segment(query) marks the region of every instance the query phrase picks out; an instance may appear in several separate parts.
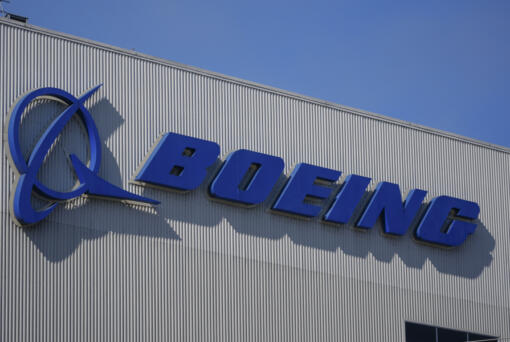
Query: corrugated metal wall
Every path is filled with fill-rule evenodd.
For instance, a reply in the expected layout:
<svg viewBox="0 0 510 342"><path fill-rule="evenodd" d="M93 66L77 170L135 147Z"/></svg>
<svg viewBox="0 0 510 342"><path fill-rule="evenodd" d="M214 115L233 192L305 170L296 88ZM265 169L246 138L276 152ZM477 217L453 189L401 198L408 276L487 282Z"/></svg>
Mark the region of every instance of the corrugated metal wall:
<svg viewBox="0 0 510 342"><path fill-rule="evenodd" d="M403 341L405 320L495 335L510 336L509 268L510 216L510 160L508 150L310 99L59 34L0 20L0 110L3 128L16 98L34 88L50 86L62 88L77 96L101 82L103 86L87 103L104 143L100 175L117 186L162 201L157 208L124 205L120 203L83 198L61 205L43 222L27 229L13 225L9 212L9 200L15 173L5 152L1 166L0 295L0 341L137 340L306 340ZM214 141L220 144L222 160L231 151L244 148L280 156L286 161L286 176L297 162L306 162L343 171L342 180L351 173L372 177L371 190L381 180L398 183L404 193L416 187L430 191L426 199L445 194L478 202L482 210L477 230L459 249L447 250L416 243L410 233L401 238L382 237L380 225L368 232L361 232L348 225L327 225L315 220L300 220L268 213L271 201L249 210L209 200L205 186L184 195L130 184L139 165L161 133L171 131ZM86 134L75 119L65 128L38 177L53 188L70 186L76 181L65 157L70 152L87 157ZM41 100L29 109L21 128L24 153L29 154L44 127L60 107ZM3 133L2 151L8 137Z"/></svg>

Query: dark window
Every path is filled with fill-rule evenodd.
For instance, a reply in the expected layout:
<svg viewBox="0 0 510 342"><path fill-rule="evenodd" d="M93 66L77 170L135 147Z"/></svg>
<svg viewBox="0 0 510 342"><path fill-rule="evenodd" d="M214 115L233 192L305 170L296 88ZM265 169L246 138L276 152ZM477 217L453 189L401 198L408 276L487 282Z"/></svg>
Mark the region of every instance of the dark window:
<svg viewBox="0 0 510 342"><path fill-rule="evenodd" d="M406 342L454 342L477 341L481 340L489 342L498 342L498 338L493 336L479 334L443 328L421 324L408 322L405 322L405 326Z"/></svg>
<svg viewBox="0 0 510 342"><path fill-rule="evenodd" d="M436 328L432 326L429 326L407 322L405 323L406 335L406 342L436 342Z"/></svg>
<svg viewBox="0 0 510 342"><path fill-rule="evenodd" d="M484 335L469 333L469 341L476 341L483 340L487 340L487 342L497 342L497 339L490 339L495 337L492 336Z"/></svg>
<svg viewBox="0 0 510 342"><path fill-rule="evenodd" d="M448 329L440 328L438 328L438 342L464 342L468 340L468 336L466 332L457 331Z"/></svg>

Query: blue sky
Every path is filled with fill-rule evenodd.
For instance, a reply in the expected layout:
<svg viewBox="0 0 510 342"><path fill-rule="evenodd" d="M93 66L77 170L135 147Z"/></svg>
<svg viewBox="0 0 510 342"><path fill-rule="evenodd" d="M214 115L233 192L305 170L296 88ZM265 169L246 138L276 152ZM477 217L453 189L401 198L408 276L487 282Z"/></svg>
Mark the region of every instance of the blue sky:
<svg viewBox="0 0 510 342"><path fill-rule="evenodd" d="M68 0L36 1L12 0L3 6L8 11L29 17L32 24L164 58L333 102L448 131L510 148L510 0L412 1L201 1L117 1L72 1Z"/></svg>

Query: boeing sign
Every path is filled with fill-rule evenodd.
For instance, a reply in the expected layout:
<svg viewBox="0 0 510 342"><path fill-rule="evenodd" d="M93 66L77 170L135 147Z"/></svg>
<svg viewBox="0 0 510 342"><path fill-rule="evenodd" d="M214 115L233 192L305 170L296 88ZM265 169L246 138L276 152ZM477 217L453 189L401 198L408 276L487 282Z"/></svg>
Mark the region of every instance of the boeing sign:
<svg viewBox="0 0 510 342"><path fill-rule="evenodd" d="M54 88L41 88L27 94L16 104L9 120L8 134L9 149L12 160L19 174L13 198L12 209L15 221L22 225L37 223L49 215L59 201L67 200L86 194L123 200L155 204L159 202L126 191L111 184L97 175L101 159L101 147L96 125L83 103L101 86L97 86L78 98L62 90ZM368 230L373 228L379 218L382 222L384 234L398 236L405 235L413 223L419 221L414 234L418 241L450 247L459 246L476 228L476 222L480 209L477 203L449 196L437 196L430 201L422 217L418 217L427 192L420 189L412 189L403 201L399 185L387 182L379 183L359 217L354 217L372 178L352 174L347 177L327 209L307 200L312 198L324 201L333 195L331 186L342 176L340 171L300 162L293 170L271 207L272 212L306 218L315 218L325 211L320 219L328 223L343 224L353 221L356 228ZM174 133L165 133L156 143L135 177L137 183L182 191L191 191L201 185L207 177L209 170L220 154L220 146L214 142ZM283 172L285 164L283 158L248 150L242 149L233 152L227 157L208 188L211 197L224 201L245 206L256 206L267 200L275 188ZM69 192L58 192L48 188L37 180L37 173L49 149L73 114L78 114L88 133L91 155L87 166L74 155L69 156L80 185ZM68 106L47 128L27 161L22 157L19 140L19 127L22 114L29 103L39 96L50 96L65 102ZM34 191L46 198L51 204L48 208L38 211L31 208L30 199Z"/></svg>

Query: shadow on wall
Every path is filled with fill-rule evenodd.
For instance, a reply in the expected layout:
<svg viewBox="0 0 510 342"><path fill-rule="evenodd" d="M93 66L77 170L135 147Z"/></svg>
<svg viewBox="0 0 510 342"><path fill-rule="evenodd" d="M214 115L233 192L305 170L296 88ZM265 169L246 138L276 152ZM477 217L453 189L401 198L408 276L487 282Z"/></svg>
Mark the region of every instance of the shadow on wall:
<svg viewBox="0 0 510 342"><path fill-rule="evenodd" d="M211 169L208 178L200 188L192 192L183 194L146 187L143 188L143 195L162 202L157 208L150 208L139 206L123 205L117 202L94 199L83 201L82 205L67 211L62 205L57 210L61 224L52 223L52 216L34 227L23 228L26 234L49 261L56 262L62 261L73 253L84 239L97 239L110 233L176 240L182 239L171 226L172 220L204 226L208 229L218 229L219 223L226 219L237 233L269 240L277 240L288 236L294 244L332 252L341 251L347 255L366 259L370 253L376 260L389 263L397 255L407 267L421 269L428 259L439 272L470 278L477 278L491 263L495 241L485 225L479 221L476 231L458 248L446 249L425 245L413 240L413 233L419 219L414 222L406 235L401 237L391 237L383 236L380 221L370 230L352 229L354 220L345 225L337 225L321 223L316 220L303 220L274 214L269 212L270 207L287 178L282 176L270 197L264 204L253 208L242 208L211 200L206 194L208 185L222 163L219 159ZM123 123L122 117L108 101L102 100L90 108L103 141ZM123 185L118 165L111 151L103 143L103 159L99 176L118 186ZM96 218L95 213L100 209L109 213L106 217ZM360 204L354 217L358 218L364 205ZM363 200L365 205L371 193L367 192ZM425 205L422 206L418 219L424 214ZM93 229L82 228L83 226L96 227ZM81 219L80 224L76 226L77 218ZM327 202L331 203L332 197Z"/></svg>
<svg viewBox="0 0 510 342"><path fill-rule="evenodd" d="M143 195L160 200L162 204L158 210L158 214L173 220L192 223L208 227L215 227L225 218L237 233L272 240L278 240L287 236L294 244L334 252L341 250L344 254L360 258L367 258L370 253L376 260L389 263L397 255L407 267L421 269L428 259L440 272L468 278L476 278L482 273L483 269L491 264L495 241L485 225L478 219L476 231L459 247L448 249L424 244L414 240L414 232L426 209L426 204L422 205L419 213L405 236L396 237L384 235L380 219L370 231L353 228L355 219L344 225L324 223L317 220L307 220L275 214L270 208L287 178L281 177L271 196L260 207L246 208L227 204L212 200L207 196L207 187L216 173L210 171L210 176L199 189L187 194L179 194L146 187ZM367 191L353 218L359 218L372 193ZM319 217L323 215L332 201L336 190L326 203ZM190 207L201 208L211 207L205 212L198 210L192 213ZM247 213L252 212L247 220Z"/></svg>

